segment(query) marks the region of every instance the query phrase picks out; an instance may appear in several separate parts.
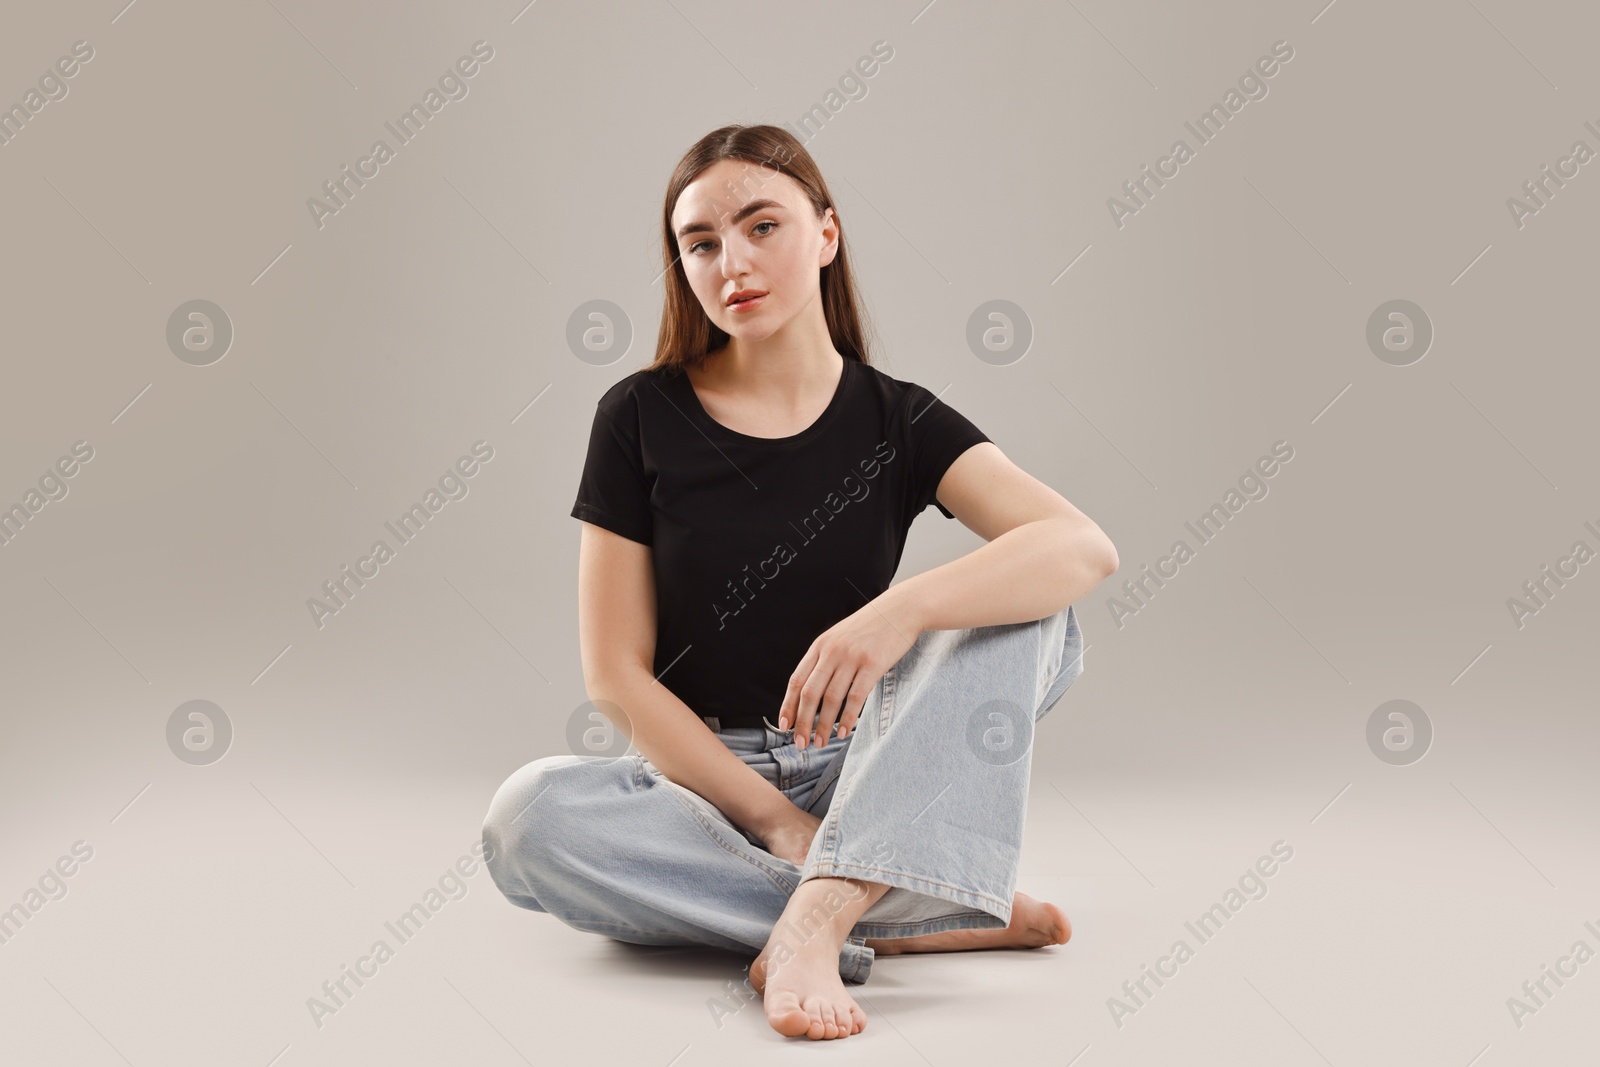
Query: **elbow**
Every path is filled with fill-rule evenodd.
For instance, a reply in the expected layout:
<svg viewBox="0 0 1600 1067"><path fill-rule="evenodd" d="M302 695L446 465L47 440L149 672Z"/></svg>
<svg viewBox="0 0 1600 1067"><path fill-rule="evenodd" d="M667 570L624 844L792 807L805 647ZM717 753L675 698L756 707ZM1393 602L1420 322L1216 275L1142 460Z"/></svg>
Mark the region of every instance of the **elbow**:
<svg viewBox="0 0 1600 1067"><path fill-rule="evenodd" d="M1108 577L1116 572L1120 566L1120 560L1114 545L1109 538L1102 533L1101 538L1103 542L1101 562L1103 573L1102 577Z"/></svg>
<svg viewBox="0 0 1600 1067"><path fill-rule="evenodd" d="M607 672L584 678L588 702L575 716L583 720L585 729L608 725L631 740L635 733L633 710L637 703L636 697L638 676L636 672L613 668Z"/></svg>
<svg viewBox="0 0 1600 1067"><path fill-rule="evenodd" d="M625 665L613 663L584 672L584 687L588 698L592 701L609 699L626 685L630 672Z"/></svg>
<svg viewBox="0 0 1600 1067"><path fill-rule="evenodd" d="M654 671L641 660L628 657L624 658L612 658L584 669L584 684L587 696L592 701L615 701L618 694L630 687L642 678L647 682L654 681Z"/></svg>
<svg viewBox="0 0 1600 1067"><path fill-rule="evenodd" d="M1075 554L1081 559L1087 559L1102 579L1115 573L1120 565L1118 553L1113 543L1100 527L1091 521L1079 531L1072 547Z"/></svg>
<svg viewBox="0 0 1600 1067"><path fill-rule="evenodd" d="M1076 531L1064 551L1059 553L1063 568L1062 583L1073 592L1068 594L1073 602L1089 594L1118 569L1120 562L1115 546L1098 527L1091 524Z"/></svg>

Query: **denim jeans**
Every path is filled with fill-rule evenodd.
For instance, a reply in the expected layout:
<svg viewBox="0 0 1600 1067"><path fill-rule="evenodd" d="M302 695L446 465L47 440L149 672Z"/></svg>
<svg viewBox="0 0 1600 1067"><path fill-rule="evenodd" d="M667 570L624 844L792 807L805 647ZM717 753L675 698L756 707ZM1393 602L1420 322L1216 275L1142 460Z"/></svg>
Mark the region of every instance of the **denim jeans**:
<svg viewBox="0 0 1600 1067"><path fill-rule="evenodd" d="M1082 638L1071 606L1038 621L924 633L875 685L850 736L801 750L765 716L764 725L721 730L716 718L705 719L719 740L799 807L822 819L802 867L775 856L698 794L673 782L639 753L619 757L547 756L520 767L495 792L482 831L494 883L514 905L554 915L570 927L637 944L712 946L753 956L767 944L789 899L801 881L821 876L887 883L891 888L856 922L840 954L839 974L846 982L865 983L875 954L864 942L960 929L999 929L1009 925L1026 810L1035 725L1082 672Z"/></svg>

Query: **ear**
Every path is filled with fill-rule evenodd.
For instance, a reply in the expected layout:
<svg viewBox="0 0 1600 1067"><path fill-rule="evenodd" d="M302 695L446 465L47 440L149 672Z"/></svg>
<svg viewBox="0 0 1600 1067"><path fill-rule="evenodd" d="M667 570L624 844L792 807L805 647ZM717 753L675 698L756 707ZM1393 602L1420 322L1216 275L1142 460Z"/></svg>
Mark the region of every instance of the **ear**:
<svg viewBox="0 0 1600 1067"><path fill-rule="evenodd" d="M819 254L818 268L829 265L837 256L839 241L840 227L832 206L825 209L821 222L822 228L821 232L825 243Z"/></svg>

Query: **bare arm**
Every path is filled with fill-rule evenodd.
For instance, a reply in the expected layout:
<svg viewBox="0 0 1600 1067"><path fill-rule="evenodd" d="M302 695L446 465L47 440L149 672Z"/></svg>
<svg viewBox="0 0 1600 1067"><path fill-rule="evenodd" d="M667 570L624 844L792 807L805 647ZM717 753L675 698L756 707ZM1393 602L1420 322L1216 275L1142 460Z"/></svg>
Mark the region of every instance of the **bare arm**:
<svg viewBox="0 0 1600 1067"><path fill-rule="evenodd" d="M1029 621L1053 614L1093 592L1120 565L1116 549L1099 525L1053 489L1014 464L993 442L980 442L957 458L939 482L938 497L957 519L988 542L965 555L908 578L890 589L886 596L909 605L908 612L924 629L944 630Z"/></svg>
<svg viewBox="0 0 1600 1067"><path fill-rule="evenodd" d="M1055 613L1086 596L1120 565L1115 547L1099 526L1057 492L1016 466L994 443L986 441L969 447L951 464L938 485L937 497L957 519L988 542L966 555L899 582L817 637L791 676L778 723L794 722L798 747L826 743L836 726L853 730L871 692L886 672L908 651L921 631L952 630L1036 620Z"/></svg>
<svg viewBox="0 0 1600 1067"><path fill-rule="evenodd" d="M803 813L786 796L723 744L696 713L653 676L656 635L656 607L651 548L585 521L582 526L578 580L580 648L586 689L590 700L610 702L621 708L626 720L612 723L669 779L710 801L738 827L762 839Z"/></svg>

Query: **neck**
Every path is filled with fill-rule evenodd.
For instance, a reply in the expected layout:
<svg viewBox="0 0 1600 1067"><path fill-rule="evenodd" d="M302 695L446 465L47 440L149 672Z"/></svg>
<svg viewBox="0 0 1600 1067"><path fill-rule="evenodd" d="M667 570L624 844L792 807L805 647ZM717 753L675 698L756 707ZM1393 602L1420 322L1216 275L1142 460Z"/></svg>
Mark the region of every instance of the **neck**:
<svg viewBox="0 0 1600 1067"><path fill-rule="evenodd" d="M792 403L814 394L817 390L837 382L843 356L834 348L818 302L814 301L784 328L764 338L750 341L731 336L723 348L713 353L701 364L700 372L710 387L719 391L741 393Z"/></svg>

